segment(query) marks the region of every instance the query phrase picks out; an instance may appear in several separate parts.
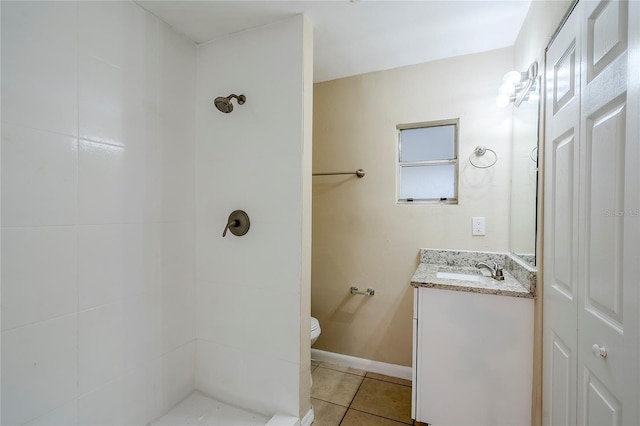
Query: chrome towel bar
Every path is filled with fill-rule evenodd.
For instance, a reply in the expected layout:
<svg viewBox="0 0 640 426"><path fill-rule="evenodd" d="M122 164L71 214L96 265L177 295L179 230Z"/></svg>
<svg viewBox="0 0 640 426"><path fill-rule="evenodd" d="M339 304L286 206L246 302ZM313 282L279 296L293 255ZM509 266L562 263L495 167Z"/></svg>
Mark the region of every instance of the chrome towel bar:
<svg viewBox="0 0 640 426"><path fill-rule="evenodd" d="M350 293L353 294L358 294L362 295L371 296L375 295L375 290L372 288L367 288L367 290L363 292L359 291L358 287L352 286L350 288Z"/></svg>
<svg viewBox="0 0 640 426"><path fill-rule="evenodd" d="M320 176L339 175L349 175L354 174L359 178L363 178L365 175L365 171L362 169L358 169L354 172L338 172L318 173L313 173L312 176Z"/></svg>

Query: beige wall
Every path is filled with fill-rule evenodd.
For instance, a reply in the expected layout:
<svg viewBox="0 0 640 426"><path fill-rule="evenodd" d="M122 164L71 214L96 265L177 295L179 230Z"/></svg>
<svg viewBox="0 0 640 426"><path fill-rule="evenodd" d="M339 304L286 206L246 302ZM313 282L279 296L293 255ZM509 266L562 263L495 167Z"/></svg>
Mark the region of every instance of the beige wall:
<svg viewBox="0 0 640 426"><path fill-rule="evenodd" d="M514 46L515 68L524 70L532 61L538 61L543 85L540 93L544 94L544 65L545 49L554 33L573 2L572 0L556 0L552 1L533 1ZM542 194L544 169L544 164L540 160L538 178L538 211L537 224L538 234L537 241L538 277L537 294L535 311L534 348L534 373L533 388L532 425L542 425L542 420L541 412L542 369L542 296L545 282L541 282L543 266L542 261L542 236L543 224L542 220L543 198ZM540 127L539 159L544 158L543 146L544 125L542 121ZM544 100L540 99L543 106L540 116L544 116Z"/></svg>
<svg viewBox="0 0 640 426"><path fill-rule="evenodd" d="M544 57L544 53L551 37L558 27L562 19L573 2L572 0L536 0L531 3L530 8L520 31L514 45L514 64L516 68L524 70L529 64L535 60L541 63ZM543 67L539 70L543 73Z"/></svg>
<svg viewBox="0 0 640 426"><path fill-rule="evenodd" d="M315 177L313 182L312 315L319 319L323 332L314 347L318 349L405 366L411 366L412 322L412 293L409 281L418 263L419 249L423 247L496 251L509 251L509 198L511 109L496 107L495 98L503 75L513 67L513 49L505 48L484 53L464 56L316 84L314 90L313 171L320 172L365 169L367 174L362 180L353 176ZM397 124L450 119L460 118L459 166L459 204L398 206L395 201L396 187ZM479 143L497 151L500 160L490 169L475 169L468 164L468 156ZM487 235L483 237L471 236L471 216L486 216ZM353 285L377 290L374 297L351 295L348 288Z"/></svg>

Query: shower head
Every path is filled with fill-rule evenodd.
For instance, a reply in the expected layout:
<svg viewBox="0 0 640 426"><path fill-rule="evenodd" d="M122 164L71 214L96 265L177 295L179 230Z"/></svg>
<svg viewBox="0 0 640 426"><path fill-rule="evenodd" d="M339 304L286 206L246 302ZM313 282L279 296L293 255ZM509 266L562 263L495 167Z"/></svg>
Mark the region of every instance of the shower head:
<svg viewBox="0 0 640 426"><path fill-rule="evenodd" d="M246 99L245 95L238 95L232 94L227 97L217 97L214 101L215 107L220 111L224 113L229 113L233 111L233 104L231 103L231 99L236 98L239 105L245 104Z"/></svg>

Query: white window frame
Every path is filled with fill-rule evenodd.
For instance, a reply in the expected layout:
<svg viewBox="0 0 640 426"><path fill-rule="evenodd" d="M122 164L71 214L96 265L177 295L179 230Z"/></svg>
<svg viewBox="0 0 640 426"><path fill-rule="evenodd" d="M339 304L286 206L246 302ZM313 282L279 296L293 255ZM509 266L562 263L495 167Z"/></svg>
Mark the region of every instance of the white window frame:
<svg viewBox="0 0 640 426"><path fill-rule="evenodd" d="M459 158L458 154L459 142L459 118L407 124L400 124L396 126L397 130L397 169L396 174L397 178L396 201L397 205L444 204L458 204L458 182ZM402 175L401 171L403 167L427 166L432 165L441 165L444 164L452 164L455 166L454 175L454 197L445 199L400 199L402 181L401 183ZM454 159L405 162L401 162L402 144L401 136L403 130L443 126L455 125L454 136Z"/></svg>

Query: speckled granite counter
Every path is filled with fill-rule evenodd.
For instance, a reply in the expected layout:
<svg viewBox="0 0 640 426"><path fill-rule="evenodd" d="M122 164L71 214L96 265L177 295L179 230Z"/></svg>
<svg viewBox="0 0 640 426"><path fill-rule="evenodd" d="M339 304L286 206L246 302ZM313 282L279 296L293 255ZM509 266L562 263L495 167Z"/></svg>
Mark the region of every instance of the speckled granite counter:
<svg viewBox="0 0 640 426"><path fill-rule="evenodd" d="M533 294L515 279L508 271L504 270L505 279L501 281L496 280L487 275L489 272L484 269L480 270L474 267L464 266L450 266L441 264L425 263L420 263L411 280L411 285L415 287L425 287L477 293L491 294L516 297L533 298ZM444 272L475 275L479 276L477 281L471 281L438 277L438 272Z"/></svg>

